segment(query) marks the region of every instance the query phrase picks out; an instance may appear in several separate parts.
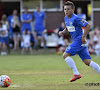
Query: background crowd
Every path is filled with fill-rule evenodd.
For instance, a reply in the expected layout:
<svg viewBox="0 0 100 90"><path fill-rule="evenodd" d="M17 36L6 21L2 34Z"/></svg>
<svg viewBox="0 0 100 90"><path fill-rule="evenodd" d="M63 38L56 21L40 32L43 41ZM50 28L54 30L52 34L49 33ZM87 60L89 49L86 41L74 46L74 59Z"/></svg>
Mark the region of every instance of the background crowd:
<svg viewBox="0 0 100 90"><path fill-rule="evenodd" d="M13 10L12 14L9 16L8 17L4 14L3 13L2 18L0 22L0 43L1 55L7 55L7 48L9 48L14 51L21 49L21 53L24 54L26 52L30 52L32 55L32 49L34 49L38 50L41 46L45 49L47 48L48 32L48 31L45 27L45 20L46 16L44 12L40 11L40 7L38 5L36 8L36 11L31 14L28 12L28 8L26 7L25 6L24 11L20 17L18 16L17 11L18 10ZM98 26L94 28L92 26L91 20L87 21L91 24L91 27L88 35L87 36L87 41L88 47L90 54L93 54L100 55L100 30ZM64 22L61 22L61 25L55 29L51 32L57 36L56 41L57 45L56 46L56 52L59 53L59 52L62 53L71 42L71 39L69 33L66 33L66 35L62 37L60 37L58 36L58 32L63 30L65 27ZM81 7L77 8L77 15L82 18L86 20L86 15L82 13L82 9L80 8ZM34 26L33 24L32 22L34 22ZM84 33L84 29L83 27L83 31Z"/></svg>

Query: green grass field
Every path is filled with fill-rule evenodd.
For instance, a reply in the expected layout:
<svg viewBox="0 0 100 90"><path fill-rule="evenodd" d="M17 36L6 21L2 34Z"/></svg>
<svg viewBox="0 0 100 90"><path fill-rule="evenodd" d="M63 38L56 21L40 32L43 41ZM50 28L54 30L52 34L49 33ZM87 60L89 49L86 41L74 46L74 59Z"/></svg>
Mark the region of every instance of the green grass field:
<svg viewBox="0 0 100 90"><path fill-rule="evenodd" d="M100 90L100 84L99 85L99 86L91 85L91 83L100 83L100 79L100 74L98 74L89 67L84 64L79 57L80 56L76 56L72 57L74 60L79 71L82 75L82 78L74 82L69 82L70 78L72 78L73 75L72 70L71 70L63 59L61 55L52 54L48 55L47 54L45 55L21 55L16 55L0 56L0 75L8 75L11 79L11 85L7 88L0 88L0 90L42 90L40 89L45 90L78 90L96 90L96 89ZM100 65L100 56L92 56L93 59L92 60L96 62ZM88 85L87 86L84 84L88 83Z"/></svg>

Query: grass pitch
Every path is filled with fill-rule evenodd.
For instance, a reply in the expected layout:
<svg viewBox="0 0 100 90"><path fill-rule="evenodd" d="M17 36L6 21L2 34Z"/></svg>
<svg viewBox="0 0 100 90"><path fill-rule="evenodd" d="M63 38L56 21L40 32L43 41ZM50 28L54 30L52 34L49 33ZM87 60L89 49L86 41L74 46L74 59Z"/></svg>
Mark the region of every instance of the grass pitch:
<svg viewBox="0 0 100 90"><path fill-rule="evenodd" d="M45 54L47 55L29 55L22 55L24 56L18 55L20 56L16 55L0 56L0 75L8 75L11 79L11 85L7 88L0 88L0 90L42 90L78 90L96 90L96 89L100 90L100 74L98 74L89 67L84 64L79 57L80 56L76 56L72 57L74 60L79 71L82 75L82 78L74 82L69 82L70 78L72 78L73 75L72 70L71 70L63 59L61 55L55 55L57 54L51 55L53 54L49 55ZM92 56L92 60L99 64L100 66L100 56Z"/></svg>

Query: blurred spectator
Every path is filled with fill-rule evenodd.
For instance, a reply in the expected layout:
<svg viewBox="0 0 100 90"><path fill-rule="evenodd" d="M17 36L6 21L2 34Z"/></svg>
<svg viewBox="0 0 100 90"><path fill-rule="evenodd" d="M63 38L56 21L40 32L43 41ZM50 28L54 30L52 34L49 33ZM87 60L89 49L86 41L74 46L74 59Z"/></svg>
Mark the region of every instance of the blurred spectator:
<svg viewBox="0 0 100 90"><path fill-rule="evenodd" d="M68 42L70 41L70 37L68 33L66 33L66 35L60 37L59 35L58 37L56 51L57 53L60 49L60 51L64 51L65 49L65 47L67 47L69 43ZM54 31L58 36L59 31L63 31L65 29L65 25L63 21L60 26L56 29ZM64 50L61 50L62 49Z"/></svg>
<svg viewBox="0 0 100 90"><path fill-rule="evenodd" d="M60 26L56 29L53 31L58 34L59 31L63 31L65 29L65 25L63 21Z"/></svg>
<svg viewBox="0 0 100 90"><path fill-rule="evenodd" d="M6 14L3 14L1 20L1 22L2 24L7 26L7 30L9 30L9 23L8 23Z"/></svg>
<svg viewBox="0 0 100 90"><path fill-rule="evenodd" d="M88 47L90 48L90 44L92 48L91 49L95 51L93 51L96 55L100 55L100 32L99 27L95 27L95 29L90 32L89 31L90 38ZM90 51L91 51L91 50L90 49Z"/></svg>
<svg viewBox="0 0 100 90"><path fill-rule="evenodd" d="M28 31L28 33L31 33L31 26L32 16L29 12L28 14L28 9L29 8L25 7L24 12L21 17L22 26L21 31L22 34L25 33L26 28Z"/></svg>
<svg viewBox="0 0 100 90"><path fill-rule="evenodd" d="M88 44L88 49L90 54L95 54L93 47L93 44L91 43Z"/></svg>
<svg viewBox="0 0 100 90"><path fill-rule="evenodd" d="M33 33L35 41L35 45L34 48L36 48L40 46L41 46L41 41L43 41L44 47L45 49L46 47L46 36L45 32L46 34L45 25L45 17L46 17L44 12L40 11L40 7L38 5L36 8L37 11L33 13L34 25L34 32Z"/></svg>
<svg viewBox="0 0 100 90"><path fill-rule="evenodd" d="M95 41L94 44L95 44L94 47L94 51L96 55L100 55L100 43L97 42L99 41Z"/></svg>
<svg viewBox="0 0 100 90"><path fill-rule="evenodd" d="M67 47L68 47L69 43L67 39L62 40L65 42L63 44L59 44L59 48L57 52L57 54L63 53Z"/></svg>
<svg viewBox="0 0 100 90"><path fill-rule="evenodd" d="M22 53L23 55L25 51L27 53L29 50L32 55L32 49L30 44L31 42L30 43L31 40L30 33L27 28L26 30L24 30L22 37L23 41L22 39L22 46L21 44L22 48Z"/></svg>
<svg viewBox="0 0 100 90"><path fill-rule="evenodd" d="M78 7L77 9L77 13L78 17L80 17L86 20L86 14L83 14L82 12L82 8Z"/></svg>
<svg viewBox="0 0 100 90"><path fill-rule="evenodd" d="M0 23L0 34L1 38L0 43L1 41L1 48L2 46L1 51L1 55L7 55L7 51L8 39L8 33L7 26L1 22Z"/></svg>
<svg viewBox="0 0 100 90"><path fill-rule="evenodd" d="M12 15L8 16L9 28L10 38L13 39L12 28L11 22L14 21L12 20L14 16L18 16L17 17L20 22L20 19L18 15L17 14L17 10L13 10L13 11Z"/></svg>
<svg viewBox="0 0 100 90"><path fill-rule="evenodd" d="M12 30L14 43L14 50L18 50L19 49L19 45L20 35L20 23L17 16L13 16L12 20L11 21Z"/></svg>
<svg viewBox="0 0 100 90"><path fill-rule="evenodd" d="M95 27L95 29L90 32L89 31L90 38L90 42L92 42L96 40L99 42L100 42L100 32L99 27Z"/></svg>

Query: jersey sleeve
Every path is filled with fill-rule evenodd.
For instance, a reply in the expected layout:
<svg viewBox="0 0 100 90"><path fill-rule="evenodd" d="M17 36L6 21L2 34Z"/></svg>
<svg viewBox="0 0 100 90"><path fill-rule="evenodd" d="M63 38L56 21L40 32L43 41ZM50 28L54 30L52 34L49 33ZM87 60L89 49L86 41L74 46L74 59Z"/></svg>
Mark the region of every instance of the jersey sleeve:
<svg viewBox="0 0 100 90"><path fill-rule="evenodd" d="M75 21L76 25L83 27L84 27L89 23L87 21L81 18L76 18Z"/></svg>

